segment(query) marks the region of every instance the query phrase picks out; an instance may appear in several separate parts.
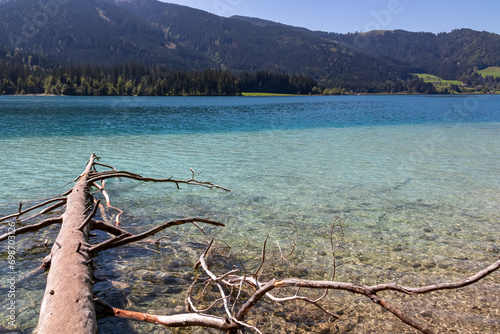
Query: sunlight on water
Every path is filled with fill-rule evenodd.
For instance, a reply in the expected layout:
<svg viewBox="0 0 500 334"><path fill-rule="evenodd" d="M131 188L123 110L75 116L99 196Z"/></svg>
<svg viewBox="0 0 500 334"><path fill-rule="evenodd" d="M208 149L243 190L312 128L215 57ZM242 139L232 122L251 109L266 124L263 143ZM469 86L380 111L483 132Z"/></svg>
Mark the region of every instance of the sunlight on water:
<svg viewBox="0 0 500 334"><path fill-rule="evenodd" d="M192 267L213 235L232 248L224 262L217 263L221 271L242 260L249 271L258 266L263 239L269 234L277 238L288 252L298 231L297 248L292 258L293 266L277 272L270 267L283 266L278 260L271 260L266 275L298 276L314 279L329 279L331 272L329 226L339 217L345 226L345 239L336 259L344 264L337 269L337 280L365 283L396 282L413 286L433 282L463 279L496 259L499 253L500 189L500 123L497 98L483 99L458 113L457 106L466 106L463 98L401 97L377 97L198 99L194 98L144 99L87 99L2 97L0 141L0 215L16 212L19 201L48 197L64 192L76 175L80 173L92 151L103 157L101 162L147 176L186 179L191 177L190 167L201 173L196 177L230 188L230 193L193 187L138 183L121 179L108 183L113 205L124 209L123 225L136 232L170 219L194 216L207 217L227 224L224 228L207 228L208 234L203 235L193 227L180 227L156 235L169 237L161 245L139 244L103 252L97 260L97 268L115 284L100 282L95 285L96 293L115 306L164 314L182 311L184 292L194 276ZM500 325L498 273L476 287L414 299L394 296L396 301L417 314L428 309L421 317L435 326L451 325L458 332L488 332ZM330 327L331 332L366 332L368 328L381 327L380 333L404 331L408 328L356 297L343 296L353 301L343 305L333 296L332 309L347 315ZM54 228L17 238L18 277L36 268L50 250L42 245L45 239L53 240L58 230ZM37 314L45 283L43 275L18 287L19 306L18 327L27 330L36 326ZM165 329L116 319L101 319L101 332L166 333ZM320 332L324 317L307 328L294 327L293 310L288 310L287 316L276 319L281 328L291 328L289 332ZM0 266L2 274L8 271L3 262ZM268 250L278 259L275 247ZM443 315L451 320L443 324ZM0 326L7 321L1 316Z"/></svg>

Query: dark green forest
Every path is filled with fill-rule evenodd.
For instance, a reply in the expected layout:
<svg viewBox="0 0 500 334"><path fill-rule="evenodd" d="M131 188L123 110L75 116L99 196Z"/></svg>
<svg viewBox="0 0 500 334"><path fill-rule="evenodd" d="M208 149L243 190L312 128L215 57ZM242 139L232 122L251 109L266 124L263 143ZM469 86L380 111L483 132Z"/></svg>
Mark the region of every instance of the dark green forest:
<svg viewBox="0 0 500 334"><path fill-rule="evenodd" d="M172 70L163 66L144 65L132 63L113 65L63 65L55 63L41 56L19 55L12 56L4 50L0 50L0 95L48 94L53 95L114 96L229 96L239 95L244 92L252 92L286 94L319 94L330 95L366 93L371 94L379 93L392 94L404 93L415 94L434 94L439 93L433 84L413 76L406 79L371 82L361 81L333 87L325 87L312 78L302 75L292 75L262 70L252 72L242 71L236 74L226 70L216 69L208 69L200 71L186 71ZM469 87L477 87L483 91L500 88L500 77L480 76L476 71L458 77ZM461 87L453 85L443 93L462 93Z"/></svg>
<svg viewBox="0 0 500 334"><path fill-rule="evenodd" d="M201 71L194 71L186 72L170 70L160 66L146 66L129 63L125 65L101 66L94 65L80 66L62 66L52 69L47 69L37 65L23 64L9 64L0 62L0 94L4 95L15 94L41 94L95 96L180 96L184 95L217 96L231 96L238 95L242 92L257 92L291 94L312 94L316 89L317 83L310 77L272 73L265 71L245 72L235 75L227 71L209 69ZM29 63L34 62L30 56Z"/></svg>
<svg viewBox="0 0 500 334"><path fill-rule="evenodd" d="M452 84L448 89L438 91L434 85L410 74L406 79L396 79L381 81L368 81L363 78L355 79L333 86L326 87L310 76L286 74L261 70L251 72L245 71L234 73L228 70L212 69L186 71L174 70L162 65L147 65L132 63L109 65L74 65L62 64L43 56L20 52L8 51L0 47L0 95L25 94L75 95L104 96L180 96L184 95L215 96L232 96L247 92L275 93L280 94L320 94L329 95L366 93L371 94L379 93L390 94L406 93L413 94L462 93L477 89L483 92L500 88L500 77L482 76L475 72L470 71L457 77L469 88L463 88Z"/></svg>

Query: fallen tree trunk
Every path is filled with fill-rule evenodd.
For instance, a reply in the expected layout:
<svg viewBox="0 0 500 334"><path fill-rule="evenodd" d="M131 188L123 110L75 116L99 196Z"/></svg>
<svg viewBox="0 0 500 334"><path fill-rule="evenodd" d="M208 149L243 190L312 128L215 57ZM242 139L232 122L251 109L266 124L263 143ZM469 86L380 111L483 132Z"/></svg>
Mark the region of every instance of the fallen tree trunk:
<svg viewBox="0 0 500 334"><path fill-rule="evenodd" d="M208 182L200 182L194 178L195 172L191 169L193 176L190 180L160 179L148 178L124 171L118 171L112 167L98 163L98 158L92 154L83 173L77 178L75 186L69 191L57 198L46 201L24 210L20 204L19 213L0 218L2 220L17 218L26 213L56 201L59 202L41 211L41 213L49 212L65 203L66 208L62 217L45 220L35 225L27 226L0 236L0 241L5 240L10 236L34 231L54 223L61 223L61 228L49 255L44 260L41 268L50 268L40 312L37 333L42 334L68 333L75 334L96 334L98 330L96 315L95 300L93 293L93 275L91 265L92 259L99 251L138 241L173 226L191 223L201 228L196 222L218 226L225 226L218 222L202 218L190 218L180 219L164 223L140 234L134 235L118 227L102 222L98 223L93 221L93 217L100 205L99 201L95 202L90 190L91 186L95 186L105 197L109 208L109 198L104 189L104 179L122 177L147 182L164 182L175 183L178 188L180 184L197 185L208 188L226 189ZM115 236L106 241L96 245L89 244L89 233L91 229L100 229ZM113 169L110 171L98 172L94 167L98 165ZM35 275L39 270L33 271Z"/></svg>
<svg viewBox="0 0 500 334"><path fill-rule="evenodd" d="M51 250L51 264L40 312L37 333L42 334L67 333L82 334L87 333L92 334L97 332L97 323L93 297L92 271L88 262L91 257L88 246L89 230L89 224L84 224L87 220L85 213L89 207L88 176L96 157L92 155L83 173L67 198L66 210L63 215L61 228L58 236Z"/></svg>

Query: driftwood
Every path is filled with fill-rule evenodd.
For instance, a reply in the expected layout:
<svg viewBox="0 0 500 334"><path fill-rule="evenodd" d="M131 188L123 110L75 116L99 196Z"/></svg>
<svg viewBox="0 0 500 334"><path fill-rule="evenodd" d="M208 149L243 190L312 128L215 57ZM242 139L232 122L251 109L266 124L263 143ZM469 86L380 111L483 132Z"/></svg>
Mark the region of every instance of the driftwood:
<svg viewBox="0 0 500 334"><path fill-rule="evenodd" d="M82 225L88 220L85 214L87 210L89 195L87 181L93 164L94 156L88 163L85 170L67 198L66 210L62 217L62 225L58 236L51 251L51 266L47 280L46 288L41 306L37 333L41 334L48 333L97 333L97 323L93 297L92 272L88 262L91 257L88 244L89 228L88 224Z"/></svg>
<svg viewBox="0 0 500 334"><path fill-rule="evenodd" d="M318 303L324 299L328 290L338 290L366 296L370 300L393 314L406 324L424 333L430 334L435 333L429 326L419 321L380 297L377 293L385 291L394 291L409 295L423 294L440 290L457 289L477 282L500 268L500 260L465 279L457 282L442 283L413 288L394 284L380 284L371 286L352 283L329 281L319 281L293 278L275 279L265 282L259 282L255 277L257 273L247 276L236 276L236 269L217 276L210 270L204 254L199 257L204 272L208 275L208 284L215 284L220 291L220 298L216 300L208 307L203 310L197 310L191 299L190 291L188 292L187 301L189 313L172 315L155 315L116 308L103 301L96 299L96 303L103 314L158 324L169 327L179 327L200 326L208 328L214 328L229 333L236 333L241 329L251 329L258 333L262 332L255 327L245 323L246 317L250 312L262 299L267 298L274 302L281 303L293 301L305 301L313 304L326 314L336 318L334 314L329 312ZM228 300L238 300L239 297L229 296L235 293L239 295L243 288L243 284L253 287L253 291L236 311L228 305ZM312 299L299 295L300 289L326 290L320 298ZM274 290L280 290L286 288L293 288L297 291L290 296L282 297L276 297L270 293ZM218 316L205 314L218 303L222 304L225 314ZM226 291L233 291L227 295ZM261 265L265 261L263 257ZM206 284L204 290L208 290Z"/></svg>
<svg viewBox="0 0 500 334"><path fill-rule="evenodd" d="M144 239L162 230L173 226L197 222L219 226L225 226L218 222L202 218L187 218L167 222L152 229L136 235L131 234L117 226L100 222L94 222L92 219L98 209L102 207L99 201L94 201L90 189L93 185L102 192L110 207L109 198L104 188L104 180L117 177L126 178L147 182L173 182L178 188L180 184L197 185L209 188L224 188L211 183L197 181L193 176L190 180L161 179L145 178L139 175L123 171L118 171L110 166L100 164L96 156L92 154L83 173L77 177L75 186L60 196L42 201L42 203L23 209L24 202L20 204L18 212L1 218L0 221L11 219L18 219L28 213L41 208L41 211L25 220L50 212L59 207L66 205L65 213L60 217L49 218L35 224L22 227L0 236L0 242L8 239L9 236L32 232L53 224L61 224L60 231L49 254L44 260L41 267L50 269L40 312L37 333L41 334L68 333L98 333L93 291L92 257L100 251ZM89 244L89 229L100 229L115 236L106 241L95 245ZM112 171L97 172L96 166L109 167ZM23 280L40 273L40 270L35 270L26 276Z"/></svg>
<svg viewBox="0 0 500 334"><path fill-rule="evenodd" d="M275 240L282 260L287 261L277 241L269 235L264 242L260 264L253 273L241 273L236 267L217 276L211 269L207 261L211 251L211 243L205 253L200 255L199 262L202 272L186 293L186 313L171 315L156 315L116 308L93 295L91 260L99 251L117 247L144 239L172 226L193 224L201 229L200 223L216 226L225 226L218 222L203 218L184 218L163 223L140 234L133 234L120 227L119 216L123 211L117 208L119 213L114 225L93 220L94 214L105 209L99 201L95 201L90 191L92 186L103 194L107 208L112 207L105 189L105 180L118 177L147 182L168 182L176 184L198 185L212 189L226 189L208 182L202 182L195 179L195 171L190 180L158 179L148 178L125 171L119 171L110 166L99 163L96 156L92 155L83 173L75 180L76 184L70 191L24 210L21 204L17 213L4 217L0 220L17 219L29 212L50 205L34 216L49 212L62 205L66 205L65 213L60 217L51 218L0 236L0 243L11 235L31 232L52 224L61 223L61 229L49 255L44 259L42 267L50 267L45 293L42 301L37 333L98 333L96 314L114 316L153 323L169 327L183 327L198 326L217 329L226 333L251 332L262 333L258 328L246 322L248 315L264 298L276 303L302 301L313 305L332 319L338 317L327 309L326 297L329 291L340 290L363 296L393 314L403 322L423 333L434 333L430 327L379 296L380 291L393 291L408 295L423 294L434 291L460 288L477 282L500 268L500 260L461 281L417 287L408 287L392 284L366 285L335 281L335 252L339 247L342 240L342 226L334 222L330 234L333 263L331 281L320 281L292 278L261 280L260 273L266 261L266 245L270 238ZM99 229L112 235L109 239L98 244L89 244L89 233L90 229ZM196 305L195 296L211 299L208 306L201 309ZM306 293L307 289L324 291L320 297L310 298ZM195 293L196 280L203 280L202 289ZM219 295L215 298L207 295L210 286ZM96 171L97 166L109 168L103 172ZM287 295L291 288L295 291Z"/></svg>

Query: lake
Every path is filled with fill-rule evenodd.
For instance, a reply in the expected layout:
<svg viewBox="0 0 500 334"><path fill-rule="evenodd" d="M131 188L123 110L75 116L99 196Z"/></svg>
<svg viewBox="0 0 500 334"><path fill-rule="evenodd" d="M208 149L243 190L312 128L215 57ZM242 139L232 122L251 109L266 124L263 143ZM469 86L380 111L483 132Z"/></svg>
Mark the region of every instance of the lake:
<svg viewBox="0 0 500 334"><path fill-rule="evenodd" d="M219 256L212 258L214 269L220 273L242 263L249 272L258 268L264 239L269 234L278 240L286 255L293 249L290 268L281 260L276 245L270 245L263 276L331 279L332 269L330 230L334 221L343 225L342 247L336 252L336 280L370 284L393 282L413 286L464 279L497 260L500 250L500 96L330 96L292 97L72 97L0 96L0 217L17 211L20 201L31 201L63 193L83 170L91 152L102 158L100 162L146 176L190 179L192 169L199 173L196 178L230 188L231 192L194 187L144 183L121 179L107 183L113 206L123 209L122 225L135 233L165 221L185 217L207 217L225 223L225 228L206 228L206 236L194 227L177 227L154 236L154 240L165 237L159 245L140 243L100 253L95 267L110 280L95 283L96 294L115 306L159 314L183 313L184 293L195 275L193 266L212 238L217 238ZM436 328L437 332L492 333L500 327L500 282L498 273L469 288L414 297L383 294ZM363 298L333 292L327 306L342 317L331 324L329 333L399 333L411 330ZM18 279L39 265L51 249L43 246L45 239L51 246L58 232L57 226L16 238L16 275ZM29 333L34 329L45 285L46 273L16 286L18 332ZM319 332L328 316L312 312L308 324L293 316L301 304L287 304L273 320L277 328L291 328L290 332ZM163 327L107 318L99 320L101 333L171 333ZM1 244L0 271L5 278L8 272L6 245ZM7 325L7 299L1 298L0 326ZM278 313L278 307L264 303L263 314ZM266 329L268 316L256 313L256 320ZM0 284L3 294L9 283L4 278ZM0 222L0 233L7 229L7 222ZM98 232L95 241L105 237Z"/></svg>

